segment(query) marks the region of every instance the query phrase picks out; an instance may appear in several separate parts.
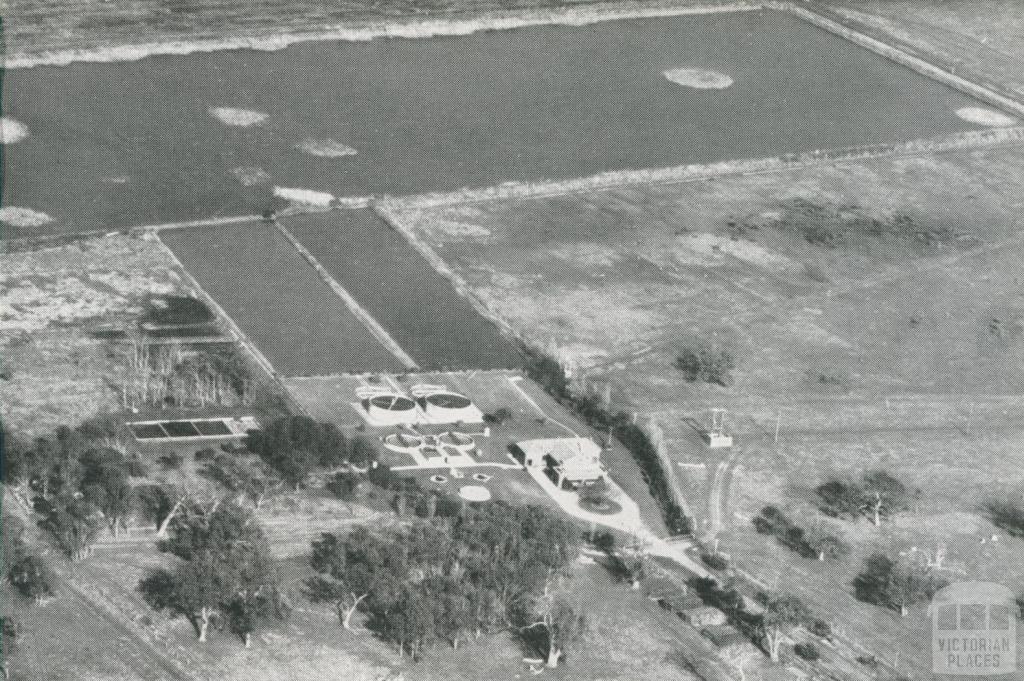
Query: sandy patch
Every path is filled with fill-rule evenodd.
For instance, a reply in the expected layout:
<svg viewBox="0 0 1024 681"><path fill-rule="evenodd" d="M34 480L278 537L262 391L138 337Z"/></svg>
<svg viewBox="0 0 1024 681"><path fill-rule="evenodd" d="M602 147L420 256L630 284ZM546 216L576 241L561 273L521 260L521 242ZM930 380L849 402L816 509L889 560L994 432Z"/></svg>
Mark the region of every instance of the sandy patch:
<svg viewBox="0 0 1024 681"><path fill-rule="evenodd" d="M491 494L486 487L472 485L474 486L464 486L459 489L459 495L468 501L477 502L487 501L491 499Z"/></svg>
<svg viewBox="0 0 1024 681"><path fill-rule="evenodd" d="M980 107L964 107L956 110L956 115L963 120L980 125L984 125L992 127L1007 127L1015 125L1017 121L1013 118L1001 112Z"/></svg>
<svg viewBox="0 0 1024 681"><path fill-rule="evenodd" d="M275 186L273 190L274 195L294 203L311 206L324 207L330 207L335 197L329 193L306 189L298 188L288 188Z"/></svg>
<svg viewBox="0 0 1024 681"><path fill-rule="evenodd" d="M8 206L0 209L0 222L16 227L38 227L52 222L52 218L45 213L22 207Z"/></svg>
<svg viewBox="0 0 1024 681"><path fill-rule="evenodd" d="M687 249L706 257L721 254L727 254L755 266L774 272L780 272L798 269L797 264L787 257L771 251L756 243L740 239L734 240L730 238L707 233L695 233L687 235L681 239L681 244Z"/></svg>
<svg viewBox="0 0 1024 681"><path fill-rule="evenodd" d="M699 69L680 68L664 71L663 75L670 81L683 86L701 89L725 89L733 84L733 79L729 76L715 71Z"/></svg>
<svg viewBox="0 0 1024 681"><path fill-rule="evenodd" d="M592 273L597 270L611 268L623 258L620 248L616 248L594 243L585 242L559 245L547 250L546 256L556 260L572 263L574 267L587 270Z"/></svg>
<svg viewBox="0 0 1024 681"><path fill-rule="evenodd" d="M0 119L0 143L5 144L15 143L23 139L29 134L27 126L12 118L4 117Z"/></svg>
<svg viewBox="0 0 1024 681"><path fill-rule="evenodd" d="M268 114L250 110L228 107L211 107L209 110L210 115L226 125L240 127L248 127L261 124L269 118Z"/></svg>
<svg viewBox="0 0 1024 681"><path fill-rule="evenodd" d="M237 167L231 171L234 176L241 185L247 187L270 183L270 174L261 168L255 167Z"/></svg>
<svg viewBox="0 0 1024 681"><path fill-rule="evenodd" d="M464 239L483 238L491 235L491 231L477 223L482 215L479 209L474 206L456 206L439 210L411 208L403 215L403 220L408 224L431 235L435 239L449 241Z"/></svg>
<svg viewBox="0 0 1024 681"><path fill-rule="evenodd" d="M308 138L296 145L296 148L307 154L319 157L330 158L336 158L348 156L353 156L358 153L356 149L329 138L320 140L316 139Z"/></svg>

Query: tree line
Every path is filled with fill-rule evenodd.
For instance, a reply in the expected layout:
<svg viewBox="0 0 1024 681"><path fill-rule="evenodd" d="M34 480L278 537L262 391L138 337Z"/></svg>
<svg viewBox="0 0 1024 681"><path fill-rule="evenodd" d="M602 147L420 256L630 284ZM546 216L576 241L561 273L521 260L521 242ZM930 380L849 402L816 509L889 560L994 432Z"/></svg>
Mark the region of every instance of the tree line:
<svg viewBox="0 0 1024 681"><path fill-rule="evenodd" d="M250 433L246 440L246 447L279 473L284 481L296 488L305 483L314 471L349 466L365 468L376 460L377 453L373 444L363 437L348 438L332 423L321 423L302 415L294 415L276 419L262 430Z"/></svg>

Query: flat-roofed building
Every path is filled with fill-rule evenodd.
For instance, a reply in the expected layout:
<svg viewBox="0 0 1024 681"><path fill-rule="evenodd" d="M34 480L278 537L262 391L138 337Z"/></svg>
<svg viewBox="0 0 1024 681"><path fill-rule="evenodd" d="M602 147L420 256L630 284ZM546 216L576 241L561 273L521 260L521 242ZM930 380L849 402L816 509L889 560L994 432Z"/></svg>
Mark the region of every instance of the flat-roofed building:
<svg viewBox="0 0 1024 681"><path fill-rule="evenodd" d="M533 468L546 468L552 472L559 487L566 485L574 488L591 484L607 476L607 470L600 459L601 447L590 438L572 437L568 438L548 438L520 441L516 446L523 454L525 466Z"/></svg>

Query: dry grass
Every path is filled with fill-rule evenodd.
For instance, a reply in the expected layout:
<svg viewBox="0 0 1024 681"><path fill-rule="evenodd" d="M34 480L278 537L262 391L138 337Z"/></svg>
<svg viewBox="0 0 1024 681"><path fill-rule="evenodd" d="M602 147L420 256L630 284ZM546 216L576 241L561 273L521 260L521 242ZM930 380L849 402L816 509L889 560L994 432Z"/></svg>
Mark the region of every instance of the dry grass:
<svg viewBox="0 0 1024 681"><path fill-rule="evenodd" d="M466 20L484 14L497 21L544 18L570 7L602 6L593 0L570 0L554 3L544 0L388 0L384 2L357 0L327 4L313 0L171 0L129 0L115 4L96 0L9 0L5 7L4 35L8 55L22 55L71 50L93 50L99 48L161 42L222 41L234 38L249 39L334 29L341 25L355 27L368 26L379 32L381 22L402 22L409 19ZM715 0L676 0L671 7L710 6L731 3ZM641 3L603 3L613 11L624 6L630 11L651 11L651 2Z"/></svg>
<svg viewBox="0 0 1024 681"><path fill-rule="evenodd" d="M118 399L107 384L120 366L107 341L94 337L89 331L102 324L125 321L138 315L141 301L146 295L183 292L182 278L158 244L122 235L84 241L61 247L0 255L0 298L4 312L0 316L0 354L9 377L0 381L0 398L5 422L15 430L28 434L47 434L58 425L76 424L99 411L118 408Z"/></svg>
<svg viewBox="0 0 1024 681"><path fill-rule="evenodd" d="M978 509L989 496L1019 492L1011 481L1020 461L1024 342L1024 311L1016 301L1024 244L1019 237L1024 152L1010 148L864 161L701 182L416 210L409 219L486 304L526 338L574 364L574 375L599 389L608 382L618 407L654 414L677 461L706 467L680 467L684 490L701 521L714 471L727 454L707 451L683 418L706 420L709 407L728 407L738 442L735 473L726 479L723 545L740 566L762 579L801 591L823 614L846 621L850 637L890 660L900 650L906 665L921 665L928 650L912 634L923 622L852 602L850 582L861 556L879 546L896 552L947 541L953 574L1017 583L1024 573L1019 540L980 543L993 529ZM885 467L924 493L918 510L879 532L862 523L844 526L858 556L837 571L797 556L749 530L750 518L767 502L783 506L807 524L814 521L810 490L829 473L852 474L869 467ZM731 387L686 384L671 363L681 347L694 340L708 340L730 348L739 360ZM773 444L774 419L782 412L782 443Z"/></svg>
<svg viewBox="0 0 1024 681"><path fill-rule="evenodd" d="M1022 351L1017 330L1020 312L1013 303L1014 263L1021 245L1015 235L1021 192L1013 177L1024 167L1024 154L1008 149L870 161L656 187L636 187L574 195L506 201L411 211L406 224L419 229L489 306L530 341L573 360L580 370L600 375L609 365L628 363L636 368L615 379L634 403L649 407L678 401L678 382L669 367L681 345L706 336L734 349L741 362L731 391L692 385L687 391L687 401L714 400L741 393L774 396L808 388L819 395L835 393L836 381L820 382L820 375L838 375L848 390L864 395L885 391L1012 391L1022 385L1023 376L1013 360ZM837 244L810 243L809 227L833 229L831 224L791 227L795 218L786 211L797 199L830 208L813 219L830 222L844 209L858 213ZM915 226L906 234L891 226L897 213L911 216ZM869 233L872 218L884 226L878 234ZM998 318L999 330L990 332L989 324Z"/></svg>
<svg viewBox="0 0 1024 681"><path fill-rule="evenodd" d="M1020 49L1024 36L1024 12L1020 3L1010 0L988 0L981 2L966 0L946 0L940 3L917 0L828 0L827 4L895 41L900 42L946 63L956 65L959 71L969 70L999 82L1019 93L1024 93L1024 80L1021 76L1024 63Z"/></svg>

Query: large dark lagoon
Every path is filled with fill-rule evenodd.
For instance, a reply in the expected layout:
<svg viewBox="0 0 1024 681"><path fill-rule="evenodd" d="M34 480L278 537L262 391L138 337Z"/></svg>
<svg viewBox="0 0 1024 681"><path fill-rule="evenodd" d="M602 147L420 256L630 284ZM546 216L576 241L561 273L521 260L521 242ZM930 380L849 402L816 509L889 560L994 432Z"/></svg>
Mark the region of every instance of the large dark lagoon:
<svg viewBox="0 0 1024 681"><path fill-rule="evenodd" d="M604 22L585 26L542 26L447 37L301 43L276 52L245 50L152 57L133 62L90 63L8 70L4 80L4 114L28 126L29 136L5 147L4 204L49 214L54 222L20 232L78 231L260 212L268 206L273 186L313 189L338 196L395 195L495 185L502 182L581 177L611 170L657 167L924 138L977 127L956 117L956 109L979 104L974 99L785 13L758 11ZM662 72L679 68L709 69L733 79L725 89L698 89L670 82ZM210 113L218 106L266 114L248 127L227 125ZM317 156L299 148L331 141L356 150L356 155Z"/></svg>

